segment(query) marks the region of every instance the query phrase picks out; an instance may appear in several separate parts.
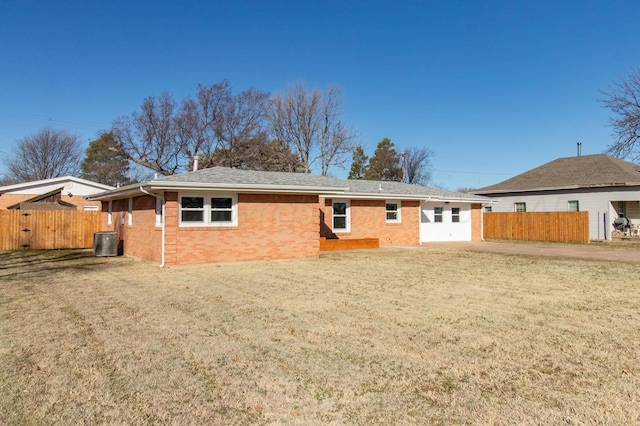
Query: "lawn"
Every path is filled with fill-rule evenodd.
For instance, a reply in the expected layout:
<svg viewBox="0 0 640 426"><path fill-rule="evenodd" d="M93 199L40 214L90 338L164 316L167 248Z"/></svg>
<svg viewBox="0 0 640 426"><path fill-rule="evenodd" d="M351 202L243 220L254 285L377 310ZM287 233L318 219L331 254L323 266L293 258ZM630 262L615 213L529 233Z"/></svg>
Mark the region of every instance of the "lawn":
<svg viewBox="0 0 640 426"><path fill-rule="evenodd" d="M331 253L317 259L165 268L129 258L95 258L87 251L0 252L0 424L20 425L43 424L482 424L639 424L640 416L640 265L588 260L545 258L465 251L452 248L420 248Z"/></svg>

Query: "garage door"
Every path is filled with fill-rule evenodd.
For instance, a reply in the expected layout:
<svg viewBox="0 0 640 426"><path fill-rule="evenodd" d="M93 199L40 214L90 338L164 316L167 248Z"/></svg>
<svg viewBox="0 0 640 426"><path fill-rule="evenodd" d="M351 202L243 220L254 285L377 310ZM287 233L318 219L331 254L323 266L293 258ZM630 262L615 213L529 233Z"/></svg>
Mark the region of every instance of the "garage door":
<svg viewBox="0 0 640 426"><path fill-rule="evenodd" d="M472 232L471 221L471 204L426 202L421 204L420 237L420 242L471 241Z"/></svg>

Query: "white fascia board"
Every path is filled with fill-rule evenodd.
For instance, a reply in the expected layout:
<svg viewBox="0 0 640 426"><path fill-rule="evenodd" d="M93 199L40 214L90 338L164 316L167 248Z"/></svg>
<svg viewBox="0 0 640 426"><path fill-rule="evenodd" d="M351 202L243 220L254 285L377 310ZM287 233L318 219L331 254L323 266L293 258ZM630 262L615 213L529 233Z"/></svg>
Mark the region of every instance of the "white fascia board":
<svg viewBox="0 0 640 426"><path fill-rule="evenodd" d="M477 203L487 203L492 200L485 198L470 197L468 198L452 198L429 195L418 195L408 194L386 193L334 193L330 196L352 199L398 200L414 200L426 202L430 201L445 202Z"/></svg>
<svg viewBox="0 0 640 426"><path fill-rule="evenodd" d="M111 200L119 198L127 198L132 196L141 195L145 193L140 189L144 187L139 186L135 188L129 188L122 190L107 191L102 193L85 196L85 199L92 201L104 201Z"/></svg>
<svg viewBox="0 0 640 426"><path fill-rule="evenodd" d="M166 191L219 191L243 193L261 193L284 194L311 194L316 195L333 194L338 190L346 191L347 188L333 188L329 189L322 187L270 185L240 184L220 184L184 182L158 183L149 182L147 185L138 185L134 187L130 186L107 192L86 197L89 200L106 200L145 194L142 189L149 192Z"/></svg>
<svg viewBox="0 0 640 426"><path fill-rule="evenodd" d="M1 187L0 193L4 193L19 190L24 190L41 186L54 184L60 182L65 182L69 181L86 185L105 190L109 190L114 189L114 187L107 185L71 176L64 176L60 177L42 180L26 182Z"/></svg>
<svg viewBox="0 0 640 426"><path fill-rule="evenodd" d="M600 184L586 185L571 185L551 187L544 187L525 189L514 189L492 190L476 191L475 193L479 195L486 194L503 194L535 192L543 192L565 190L590 189L599 188L633 187L636 186L640 187L640 183L632 182L625 182L621 183Z"/></svg>

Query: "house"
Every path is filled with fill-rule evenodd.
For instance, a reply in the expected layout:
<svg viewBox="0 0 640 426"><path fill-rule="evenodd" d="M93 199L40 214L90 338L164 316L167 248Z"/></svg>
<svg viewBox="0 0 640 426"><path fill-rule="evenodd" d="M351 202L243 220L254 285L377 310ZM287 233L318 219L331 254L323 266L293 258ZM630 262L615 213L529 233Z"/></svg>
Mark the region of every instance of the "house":
<svg viewBox="0 0 640 426"><path fill-rule="evenodd" d="M126 254L165 264L201 263L306 257L318 257L320 250L320 238L339 239L376 238L381 246L398 245L418 245L422 242L445 240L480 240L482 205L490 200L483 197L394 182L352 181L299 173L267 172L216 167L155 179L89 196L89 200L102 202L103 230L116 232Z"/></svg>
<svg viewBox="0 0 640 426"><path fill-rule="evenodd" d="M493 212L503 212L589 211L590 239L609 239L617 231L629 234L637 234L640 223L640 166L617 158L602 154L583 156L560 158L497 184L478 189L473 192L500 201L490 207ZM627 220L631 222L631 227L617 226L623 223Z"/></svg>
<svg viewBox="0 0 640 426"><path fill-rule="evenodd" d="M101 203L94 201L88 201L85 196L112 189L114 187L70 176L64 176L50 179L28 182L0 187L0 209L57 210L99 210Z"/></svg>

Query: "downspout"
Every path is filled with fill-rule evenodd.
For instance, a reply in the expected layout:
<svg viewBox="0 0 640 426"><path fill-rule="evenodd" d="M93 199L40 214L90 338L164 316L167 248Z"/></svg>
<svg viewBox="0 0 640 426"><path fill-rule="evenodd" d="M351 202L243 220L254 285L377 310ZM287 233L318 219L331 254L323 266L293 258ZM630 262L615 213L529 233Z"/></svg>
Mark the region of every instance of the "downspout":
<svg viewBox="0 0 640 426"><path fill-rule="evenodd" d="M159 195L153 194L147 191L141 186L140 191L148 195L155 197L156 199L160 199L161 203L161 217L162 221L161 238L161 263L158 267L163 268L165 264L165 226L166 222L165 211L165 202L164 197Z"/></svg>

